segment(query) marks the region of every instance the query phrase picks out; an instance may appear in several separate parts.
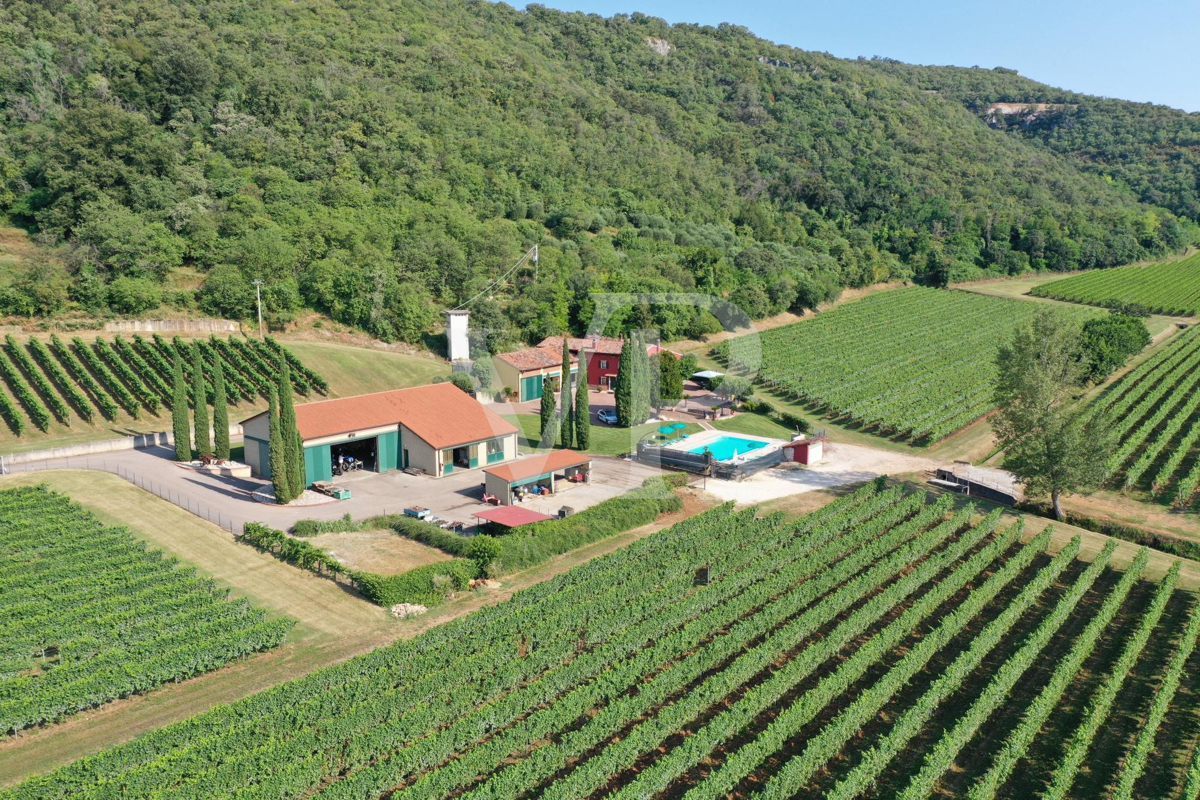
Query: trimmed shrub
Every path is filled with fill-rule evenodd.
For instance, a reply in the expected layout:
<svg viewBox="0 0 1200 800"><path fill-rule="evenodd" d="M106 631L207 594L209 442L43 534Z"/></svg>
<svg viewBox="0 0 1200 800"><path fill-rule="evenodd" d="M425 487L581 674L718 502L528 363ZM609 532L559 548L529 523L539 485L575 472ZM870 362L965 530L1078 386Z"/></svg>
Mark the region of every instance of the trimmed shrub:
<svg viewBox="0 0 1200 800"><path fill-rule="evenodd" d="M554 556L613 535L653 522L660 514L680 510L683 505L682 500L672 492L667 481L656 476L646 480L641 488L627 494L610 499L567 518L544 521L525 526L500 540L502 548L498 559L507 572L517 571L540 563Z"/></svg>
<svg viewBox="0 0 1200 800"><path fill-rule="evenodd" d="M343 517L333 520L325 520L303 519L296 522L292 530L292 535L305 538L313 537L326 533L333 533L359 531L365 529L364 523L353 521L350 514L346 513Z"/></svg>
<svg viewBox="0 0 1200 800"><path fill-rule="evenodd" d="M380 515L364 522L374 528L389 528L396 534L435 548L454 556L467 557L472 539L447 531L433 524L400 514L398 515Z"/></svg>
<svg viewBox="0 0 1200 800"><path fill-rule="evenodd" d="M467 559L454 559L423 566L398 575L386 576L373 573L355 571L346 573L364 596L370 601L386 608L401 603L411 603L431 607L444 601L451 592L466 590L472 580L478 574L475 562Z"/></svg>

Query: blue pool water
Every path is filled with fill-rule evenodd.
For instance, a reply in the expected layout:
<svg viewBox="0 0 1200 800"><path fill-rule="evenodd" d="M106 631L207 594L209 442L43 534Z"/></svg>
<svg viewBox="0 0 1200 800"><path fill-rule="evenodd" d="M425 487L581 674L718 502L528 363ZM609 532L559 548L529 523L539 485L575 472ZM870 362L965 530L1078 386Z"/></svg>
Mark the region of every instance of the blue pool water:
<svg viewBox="0 0 1200 800"><path fill-rule="evenodd" d="M731 460L736 456L744 454L750 451L760 449L767 446L767 442L752 440L734 436L722 436L702 446L690 450L687 452L699 454L706 450L710 451L715 459L719 461L726 461Z"/></svg>

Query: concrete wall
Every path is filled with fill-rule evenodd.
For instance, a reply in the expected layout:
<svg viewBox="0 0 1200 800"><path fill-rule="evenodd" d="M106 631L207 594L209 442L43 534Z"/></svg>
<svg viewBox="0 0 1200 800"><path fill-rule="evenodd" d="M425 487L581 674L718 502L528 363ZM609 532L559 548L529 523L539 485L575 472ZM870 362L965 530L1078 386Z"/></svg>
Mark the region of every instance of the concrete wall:
<svg viewBox="0 0 1200 800"><path fill-rule="evenodd" d="M241 324L235 321L215 319L168 319L166 320L117 320L106 323L104 331L111 332L133 333L138 332L177 333L194 332L207 333L230 332L242 332Z"/></svg>
<svg viewBox="0 0 1200 800"><path fill-rule="evenodd" d="M497 381L496 389L499 390L506 387L511 389L515 392L520 392L520 374L516 368L502 359L496 357L492 359Z"/></svg>
<svg viewBox="0 0 1200 800"><path fill-rule="evenodd" d="M441 474L441 467L437 451L426 442L405 426L400 425L401 437L401 459L403 459L403 451L407 448L409 455L408 466L422 469L431 475L437 476Z"/></svg>
<svg viewBox="0 0 1200 800"><path fill-rule="evenodd" d="M159 446L173 446L174 438L172 433L163 431L129 436L92 442L73 444L2 456L5 464L20 464L76 456L80 456ZM232 423L229 427L230 437L242 436L242 426Z"/></svg>
<svg viewBox="0 0 1200 800"><path fill-rule="evenodd" d="M246 436L250 436L263 441L269 441L269 415L265 412L243 421L242 426L244 432Z"/></svg>

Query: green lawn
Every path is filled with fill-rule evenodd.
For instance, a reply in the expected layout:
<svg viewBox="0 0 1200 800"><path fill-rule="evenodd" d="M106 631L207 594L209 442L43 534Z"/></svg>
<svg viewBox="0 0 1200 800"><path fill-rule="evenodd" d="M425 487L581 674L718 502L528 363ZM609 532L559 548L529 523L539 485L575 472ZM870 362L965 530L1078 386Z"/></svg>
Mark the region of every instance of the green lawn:
<svg viewBox="0 0 1200 800"><path fill-rule="evenodd" d="M435 358L339 344L281 339L282 343L308 366L323 376L330 385L332 395L342 397L428 384L436 377L450 375L450 366L447 362Z"/></svg>
<svg viewBox="0 0 1200 800"><path fill-rule="evenodd" d="M644 436L656 432L661 423L653 422L632 429L593 424L591 428L590 446L587 452L602 455L618 455L635 451L637 442ZM529 414L504 417L520 428L522 433L518 443L522 453L530 452L536 449L539 437L540 423L540 416ZM680 433L693 434L703 429L698 424L690 423Z"/></svg>
<svg viewBox="0 0 1200 800"><path fill-rule="evenodd" d="M714 421L712 426L723 431L780 439L790 441L795 431L765 416L755 413L741 413L731 418Z"/></svg>

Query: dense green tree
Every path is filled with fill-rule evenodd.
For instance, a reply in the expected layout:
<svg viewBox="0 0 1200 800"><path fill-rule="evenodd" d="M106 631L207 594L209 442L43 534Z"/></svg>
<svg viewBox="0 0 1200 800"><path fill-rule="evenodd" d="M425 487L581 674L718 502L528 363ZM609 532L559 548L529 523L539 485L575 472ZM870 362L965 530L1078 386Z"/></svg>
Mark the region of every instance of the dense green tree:
<svg viewBox="0 0 1200 800"><path fill-rule="evenodd" d="M542 395L540 405L540 446L553 447L557 441L559 428L559 418L554 397L554 386L550 377L546 376L543 380Z"/></svg>
<svg viewBox="0 0 1200 800"><path fill-rule="evenodd" d="M664 352L657 356L659 363L659 398L663 405L673 405L683 398L683 380L680 368L680 359L668 352Z"/></svg>
<svg viewBox="0 0 1200 800"><path fill-rule="evenodd" d="M189 422L188 396L182 363L182 355L176 350L173 360L172 381L172 430L177 461L190 461L192 457L191 438L191 432Z"/></svg>
<svg viewBox="0 0 1200 800"><path fill-rule="evenodd" d="M630 337L624 337L614 387L614 398L618 424L622 427L633 427L633 421L635 412L634 405L633 372L636 368L633 362L633 345Z"/></svg>
<svg viewBox="0 0 1200 800"><path fill-rule="evenodd" d="M299 431L295 412L293 391L288 360L279 358L278 388L281 443L284 453L284 465L287 472L287 483L290 499L297 497L305 490L307 484L302 439Z"/></svg>
<svg viewBox="0 0 1200 800"><path fill-rule="evenodd" d="M564 335L562 353L562 381L560 387L560 398L559 402L560 416L560 434L563 447L570 448L574 441L574 413L570 363L570 355L567 337Z"/></svg>
<svg viewBox="0 0 1200 800"><path fill-rule="evenodd" d="M1063 520L1062 494L1096 487L1103 479L1105 455L1109 444L1105 431L1109 428L1102 418L1088 415L1074 406L1074 399L1087 370L1079 349L1080 325L1065 315L1047 309L1039 312L1030 324L1017 330L1012 341L1001 348L997 357L998 373L996 396L998 411L992 422L999 446L1005 451L1004 466L1017 476L1030 496L1049 495L1056 518Z"/></svg>
<svg viewBox="0 0 1200 800"><path fill-rule="evenodd" d="M288 464L288 448L282 428L277 388L272 387L269 392L268 408L269 428L269 466L275 499L278 504L286 504L297 496L292 489Z"/></svg>
<svg viewBox="0 0 1200 800"><path fill-rule="evenodd" d="M1094 382L1099 382L1125 363L1129 357L1145 348L1150 342L1150 336L1143 319L1120 313L1112 313L1084 322L1079 343L1081 355L1085 362L1087 378Z"/></svg>
<svg viewBox="0 0 1200 800"><path fill-rule="evenodd" d="M1057 91L1006 72L916 67L885 61L849 61L771 44L736 26L673 25L645 15L598 17L498 4L431 2L346 10L332 0L313 0L312 14L295 15L278 3L212 0L201 15L168 0L111 0L99 25L71 3L16 0L5 5L0 32L12 57L1 61L0 213L65 247L64 263L92 265L61 276L73 289L32 303L18 291L1 291L4 307L21 313L52 314L73 302L98 310L116 278L166 281L181 265L204 275L197 302L208 315L253 319L253 278L262 278L267 321L285 323L303 304L380 338L420 343L437 325L437 310L473 299L489 349L590 326L597 292L697 292L739 303L752 315L813 308L843 288L892 279L932 282L1108 265L1167 255L1197 241L1200 150L1195 114ZM608 334L657 326L664 338L708 335L719 327L712 313L641 303L614 316ZM1062 108L1006 123L987 116L996 99L1063 103ZM536 242L539 262L504 274ZM115 292L120 314L149 295ZM666 57L647 46L652 37L672 44ZM572 148L558 146L563 130L572 131Z"/></svg>
<svg viewBox="0 0 1200 800"><path fill-rule="evenodd" d="M225 460L230 458L230 447L228 405L227 391L222 360L218 357L214 363L213 379L214 389L213 414L214 443L213 452L216 457Z"/></svg>
<svg viewBox="0 0 1200 800"><path fill-rule="evenodd" d="M207 390L204 369L204 361L199 343L194 343L192 347L193 355L193 384L192 399L194 415L194 426L195 448L198 453L210 455L213 451L210 430L210 421L207 402Z"/></svg>
<svg viewBox="0 0 1200 800"><path fill-rule="evenodd" d="M120 277L112 281L107 290L107 301L112 310L124 314L139 314L159 306L161 299L161 289L157 282L147 278Z"/></svg>
<svg viewBox="0 0 1200 800"><path fill-rule="evenodd" d="M581 350L578 357L579 365L579 372L576 383L576 394L574 406L574 429L576 450L585 451L590 447L590 433L591 427L587 372L588 357L586 351Z"/></svg>
<svg viewBox="0 0 1200 800"><path fill-rule="evenodd" d="M652 374L646 340L641 331L635 331L632 336L633 345L632 349L631 392L631 421L633 425L639 425L647 421L653 415L652 397L654 378Z"/></svg>

